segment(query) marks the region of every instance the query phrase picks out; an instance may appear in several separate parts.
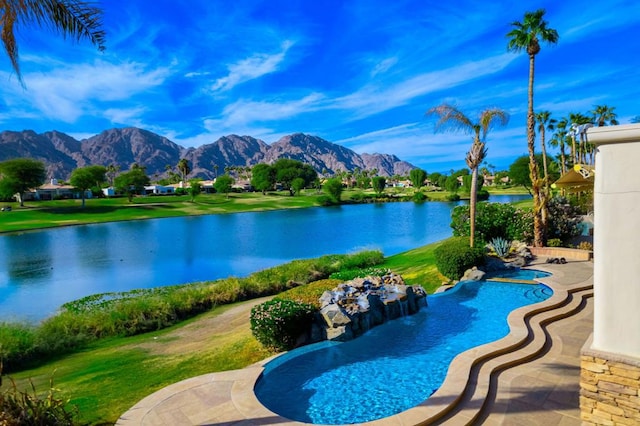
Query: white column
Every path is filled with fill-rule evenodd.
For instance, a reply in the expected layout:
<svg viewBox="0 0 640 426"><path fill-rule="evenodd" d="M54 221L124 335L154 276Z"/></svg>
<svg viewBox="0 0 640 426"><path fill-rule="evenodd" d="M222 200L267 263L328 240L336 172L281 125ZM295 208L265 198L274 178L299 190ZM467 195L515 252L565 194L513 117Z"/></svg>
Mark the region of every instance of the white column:
<svg viewBox="0 0 640 426"><path fill-rule="evenodd" d="M594 190L594 318L593 349L640 358L640 124L591 128L588 132L588 141L596 145L595 185Z"/></svg>

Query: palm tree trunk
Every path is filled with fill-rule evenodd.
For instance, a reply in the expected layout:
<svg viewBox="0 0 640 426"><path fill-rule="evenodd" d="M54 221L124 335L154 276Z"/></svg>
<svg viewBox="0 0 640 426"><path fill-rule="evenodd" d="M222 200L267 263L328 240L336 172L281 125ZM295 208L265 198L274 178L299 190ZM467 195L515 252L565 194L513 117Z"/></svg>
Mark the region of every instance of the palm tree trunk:
<svg viewBox="0 0 640 426"><path fill-rule="evenodd" d="M562 174L565 174L566 172L566 160L564 147L564 143L561 143L560 147L561 161L561 166Z"/></svg>
<svg viewBox="0 0 640 426"><path fill-rule="evenodd" d="M475 237L475 224L476 212L477 190L477 182L478 170L477 166L472 169L471 183L470 194L470 247L474 247Z"/></svg>
<svg viewBox="0 0 640 426"><path fill-rule="evenodd" d="M548 173L547 159L545 143L545 130L543 126L541 129L541 149L543 160L544 177L545 183L545 189L548 193L549 190Z"/></svg>
<svg viewBox="0 0 640 426"><path fill-rule="evenodd" d="M535 56L530 53L528 96L527 131L527 138L529 158L530 179L532 183L534 223L534 239L533 243L534 247L542 247L544 244L544 231L542 217L542 205L541 190L537 165L535 158L535 120L533 104L534 75L535 67Z"/></svg>

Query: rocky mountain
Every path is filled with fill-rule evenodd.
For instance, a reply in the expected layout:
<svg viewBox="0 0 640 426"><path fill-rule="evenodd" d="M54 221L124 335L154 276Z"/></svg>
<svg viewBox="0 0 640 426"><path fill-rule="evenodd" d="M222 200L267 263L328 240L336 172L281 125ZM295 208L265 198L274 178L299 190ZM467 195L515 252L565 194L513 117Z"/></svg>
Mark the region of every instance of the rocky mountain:
<svg viewBox="0 0 640 426"><path fill-rule="evenodd" d="M272 163L280 158L291 158L309 164L320 173L331 174L338 171L352 171L358 168L364 170L377 169L380 175L406 175L414 166L388 154L358 154L349 149L315 136L298 133L284 137L270 145L261 140L246 136L231 135L223 137L212 143L195 148L185 148L166 138L145 130L131 127L107 130L90 138L79 141L68 135L55 131L37 134L29 129L21 132L5 131L0 133L0 161L21 157L26 157L42 160L46 165L49 178L67 179L75 168L90 165L116 165L122 170L127 170L135 163L145 167L152 179L166 174L168 165L174 169L181 158L186 158L190 163L192 170L189 177L211 178L224 172L225 168L231 166L250 166L260 163Z"/></svg>

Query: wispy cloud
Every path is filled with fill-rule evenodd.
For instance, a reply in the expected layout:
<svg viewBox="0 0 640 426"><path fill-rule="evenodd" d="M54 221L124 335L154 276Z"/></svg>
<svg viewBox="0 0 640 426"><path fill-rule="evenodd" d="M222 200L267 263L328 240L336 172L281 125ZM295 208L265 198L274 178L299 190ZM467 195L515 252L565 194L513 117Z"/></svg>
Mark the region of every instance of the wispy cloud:
<svg viewBox="0 0 640 426"><path fill-rule="evenodd" d="M216 80L211 89L212 91L217 92L227 91L242 83L252 80L277 71L281 63L285 60L287 52L293 45L292 41L288 40L282 43L280 52L271 55L267 54L259 53L228 66L229 74Z"/></svg>
<svg viewBox="0 0 640 426"><path fill-rule="evenodd" d="M514 59L514 55L504 54L483 60L465 63L455 67L428 72L407 79L398 83L386 85L368 85L353 93L336 99L332 106L334 108L349 110L358 118L366 117L375 114L406 104L418 97L437 92L441 92L469 82L501 71Z"/></svg>
<svg viewBox="0 0 640 426"><path fill-rule="evenodd" d="M28 86L26 91L16 86L9 86L5 88L18 104L27 111L29 108L47 118L72 123L85 114L102 114L102 111L97 110L94 101L107 103L127 100L162 84L170 73L168 68L148 70L141 64L132 62L119 64L108 63L100 60L90 64L71 65L63 68L58 68L48 73L30 73L23 76Z"/></svg>

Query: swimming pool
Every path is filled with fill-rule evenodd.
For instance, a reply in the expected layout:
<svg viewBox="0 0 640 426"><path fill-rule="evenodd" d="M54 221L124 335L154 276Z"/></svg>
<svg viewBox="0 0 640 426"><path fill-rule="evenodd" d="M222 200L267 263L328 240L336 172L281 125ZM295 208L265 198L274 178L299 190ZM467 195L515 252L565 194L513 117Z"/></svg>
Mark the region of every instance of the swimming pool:
<svg viewBox="0 0 640 426"><path fill-rule="evenodd" d="M546 300L553 292L542 284L518 284L487 281L459 283L453 290L428 297L428 307L412 316L392 321L372 329L359 338L345 343L325 342L294 350L268 363L262 376L255 385L255 392L260 402L272 411L289 419L315 424L350 424L369 421L393 415L420 404L438 389L444 381L450 363L456 355L470 348L499 339L507 335L509 330L506 318L510 312L522 306Z"/></svg>
<svg viewBox="0 0 640 426"><path fill-rule="evenodd" d="M484 278L488 280L495 277L518 280L524 280L531 281L536 279L550 276L551 274L547 272L538 270L514 268L515 269L504 270L494 273L488 273Z"/></svg>

